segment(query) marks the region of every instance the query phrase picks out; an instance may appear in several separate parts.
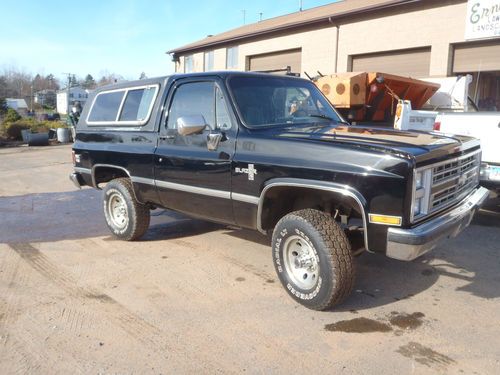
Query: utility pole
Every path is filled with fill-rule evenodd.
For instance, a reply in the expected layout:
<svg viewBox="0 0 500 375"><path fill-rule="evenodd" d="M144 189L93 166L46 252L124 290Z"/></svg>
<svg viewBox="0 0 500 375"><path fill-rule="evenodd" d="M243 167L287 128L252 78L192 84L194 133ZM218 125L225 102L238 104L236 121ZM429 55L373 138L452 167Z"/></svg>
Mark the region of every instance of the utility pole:
<svg viewBox="0 0 500 375"><path fill-rule="evenodd" d="M67 83L67 96L66 100L67 108L67 114L69 117L70 105L70 93L71 81L72 75L74 78L74 74L70 73L62 73L67 75L68 82Z"/></svg>
<svg viewBox="0 0 500 375"><path fill-rule="evenodd" d="M243 10L241 11L243 15L243 25L247 24L246 23L246 10Z"/></svg>
<svg viewBox="0 0 500 375"><path fill-rule="evenodd" d="M259 12L258 15L259 13L259 22L263 21L262 20L263 12Z"/></svg>
<svg viewBox="0 0 500 375"><path fill-rule="evenodd" d="M31 104L30 102L31 106L31 112L33 115L33 103L34 99L33 90L33 80L31 83L31 96L30 100Z"/></svg>
<svg viewBox="0 0 500 375"><path fill-rule="evenodd" d="M303 9L303 0L299 0L299 11L301 12Z"/></svg>

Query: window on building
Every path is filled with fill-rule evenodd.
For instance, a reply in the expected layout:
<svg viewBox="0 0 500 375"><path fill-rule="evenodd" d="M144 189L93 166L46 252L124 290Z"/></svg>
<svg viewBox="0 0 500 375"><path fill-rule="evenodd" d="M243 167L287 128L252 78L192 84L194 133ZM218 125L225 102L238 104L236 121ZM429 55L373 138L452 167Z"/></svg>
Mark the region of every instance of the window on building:
<svg viewBox="0 0 500 375"><path fill-rule="evenodd" d="M185 73L189 73L194 72L194 66L193 55L188 55L190 56L185 56L184 61L184 71Z"/></svg>
<svg viewBox="0 0 500 375"><path fill-rule="evenodd" d="M235 47L227 48L226 53L226 68L229 69L238 69L238 48L236 45Z"/></svg>
<svg viewBox="0 0 500 375"><path fill-rule="evenodd" d="M73 92L72 94L71 92L69 95L70 98L73 98L74 96Z"/></svg>
<svg viewBox="0 0 500 375"><path fill-rule="evenodd" d="M208 51L210 52L205 52L204 57L204 71L210 71L214 70L214 51Z"/></svg>

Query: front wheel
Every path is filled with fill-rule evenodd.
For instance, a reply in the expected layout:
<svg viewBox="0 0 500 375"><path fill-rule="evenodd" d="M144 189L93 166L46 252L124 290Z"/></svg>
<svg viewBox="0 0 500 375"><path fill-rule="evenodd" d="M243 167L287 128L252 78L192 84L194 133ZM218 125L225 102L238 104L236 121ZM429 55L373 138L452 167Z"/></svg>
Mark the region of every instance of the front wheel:
<svg viewBox="0 0 500 375"><path fill-rule="evenodd" d="M132 182L127 178L118 178L107 183L104 189L104 200L103 204L104 212L107 224L112 233L118 238L129 241L139 239L147 231L150 221L150 215L149 208L136 200L133 189Z"/></svg>
<svg viewBox="0 0 500 375"><path fill-rule="evenodd" d="M274 229L272 242L273 246L273 260L279 279L291 297L302 305L315 310L326 310L342 302L352 291L355 276L354 263L350 245L348 240L342 229L333 219L330 215L313 209L306 209L289 213L279 221Z"/></svg>

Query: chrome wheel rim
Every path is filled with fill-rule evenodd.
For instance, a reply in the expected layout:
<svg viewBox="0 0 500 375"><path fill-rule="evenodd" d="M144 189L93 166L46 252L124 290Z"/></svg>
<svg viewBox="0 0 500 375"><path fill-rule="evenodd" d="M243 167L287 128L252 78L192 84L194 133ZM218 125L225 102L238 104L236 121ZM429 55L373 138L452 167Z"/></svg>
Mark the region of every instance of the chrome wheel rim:
<svg viewBox="0 0 500 375"><path fill-rule="evenodd" d="M117 228L122 229L126 227L128 223L128 212L126 203L121 194L117 193L112 193L109 197L107 207L108 215L114 226L119 227Z"/></svg>
<svg viewBox="0 0 500 375"><path fill-rule="evenodd" d="M284 245L284 262L287 273L292 281L300 288L304 290L312 289L316 285L319 275L319 260L312 246L300 236L294 235L287 239Z"/></svg>

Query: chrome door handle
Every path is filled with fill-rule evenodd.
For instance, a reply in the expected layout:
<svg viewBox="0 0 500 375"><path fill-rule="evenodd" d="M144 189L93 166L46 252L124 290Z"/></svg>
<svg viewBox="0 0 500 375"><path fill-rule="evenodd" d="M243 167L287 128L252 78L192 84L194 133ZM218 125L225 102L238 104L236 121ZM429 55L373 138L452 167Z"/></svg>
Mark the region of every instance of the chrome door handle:
<svg viewBox="0 0 500 375"><path fill-rule="evenodd" d="M173 135L163 135L158 137L160 138L158 139L163 140L173 139L176 137Z"/></svg>

